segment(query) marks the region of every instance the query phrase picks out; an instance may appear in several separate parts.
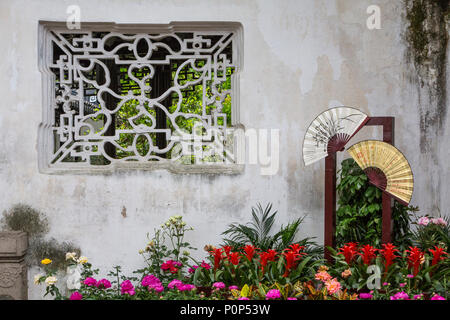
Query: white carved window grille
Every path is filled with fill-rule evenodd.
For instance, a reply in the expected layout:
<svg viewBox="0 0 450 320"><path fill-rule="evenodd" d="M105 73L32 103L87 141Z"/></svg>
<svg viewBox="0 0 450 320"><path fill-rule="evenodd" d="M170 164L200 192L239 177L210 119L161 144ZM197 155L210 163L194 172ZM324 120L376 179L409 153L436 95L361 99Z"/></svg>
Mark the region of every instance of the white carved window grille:
<svg viewBox="0 0 450 320"><path fill-rule="evenodd" d="M68 30L65 23L55 22L40 22L39 41L39 65L43 76L44 100L43 113L44 119L39 132L39 169L44 172L54 172L71 170L109 170L117 168L162 168L176 169L212 164L221 169L235 163L236 148L233 137L233 129L238 123L238 80L242 57L242 29L239 23L173 23L166 25L124 25L109 23L83 23L80 30Z"/></svg>

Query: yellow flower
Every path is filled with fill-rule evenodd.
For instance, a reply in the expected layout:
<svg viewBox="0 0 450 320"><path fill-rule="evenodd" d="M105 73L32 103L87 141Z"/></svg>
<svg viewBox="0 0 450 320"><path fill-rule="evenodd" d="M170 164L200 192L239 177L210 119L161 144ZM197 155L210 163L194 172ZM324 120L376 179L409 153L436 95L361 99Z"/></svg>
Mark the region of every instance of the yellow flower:
<svg viewBox="0 0 450 320"><path fill-rule="evenodd" d="M47 265L51 263L53 261L47 258L45 260L44 258L41 262L41 264Z"/></svg>
<svg viewBox="0 0 450 320"><path fill-rule="evenodd" d="M53 285L57 282L57 278L53 276L49 276L51 277L47 277L45 280L45 282L47 286L52 285Z"/></svg>
<svg viewBox="0 0 450 320"><path fill-rule="evenodd" d="M80 257L77 261L78 263L83 264L88 262L88 261L87 257L81 256Z"/></svg>
<svg viewBox="0 0 450 320"><path fill-rule="evenodd" d="M323 265L322 264L319 268L319 272L322 271L328 271L329 269L327 266Z"/></svg>

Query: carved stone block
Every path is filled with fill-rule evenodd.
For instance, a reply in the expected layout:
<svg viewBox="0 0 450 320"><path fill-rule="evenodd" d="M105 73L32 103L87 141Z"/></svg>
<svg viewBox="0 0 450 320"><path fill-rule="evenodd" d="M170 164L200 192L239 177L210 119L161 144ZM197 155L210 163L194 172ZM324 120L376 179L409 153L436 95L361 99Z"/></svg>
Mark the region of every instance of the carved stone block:
<svg viewBox="0 0 450 320"><path fill-rule="evenodd" d="M24 261L24 259L28 246L28 238L26 232L14 231L9 232L0 232L0 300L18 300L27 299L27 294L28 290L27 285L27 267Z"/></svg>

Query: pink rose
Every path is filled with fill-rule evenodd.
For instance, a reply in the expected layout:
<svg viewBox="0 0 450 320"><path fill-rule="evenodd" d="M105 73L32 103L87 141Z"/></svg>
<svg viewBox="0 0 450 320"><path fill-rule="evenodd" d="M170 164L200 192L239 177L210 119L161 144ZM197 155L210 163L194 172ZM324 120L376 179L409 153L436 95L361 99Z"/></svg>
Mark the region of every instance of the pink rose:
<svg viewBox="0 0 450 320"><path fill-rule="evenodd" d="M359 296L360 299L371 299L373 297L372 294L368 293L360 293Z"/></svg>
<svg viewBox="0 0 450 320"><path fill-rule="evenodd" d="M217 289L223 289L227 286L222 282L214 282L212 286Z"/></svg>
<svg viewBox="0 0 450 320"><path fill-rule="evenodd" d="M130 280L125 280L125 281L121 283L121 294L130 294L128 295L133 296L135 293L134 287Z"/></svg>
<svg viewBox="0 0 450 320"><path fill-rule="evenodd" d="M83 297L82 296L78 291L76 291L72 293L70 297L70 300L82 300Z"/></svg>
<svg viewBox="0 0 450 320"><path fill-rule="evenodd" d="M94 286L98 283L97 282L94 278L90 277L87 277L83 282L85 285L90 286Z"/></svg>
<svg viewBox="0 0 450 320"><path fill-rule="evenodd" d="M270 300L277 299L281 298L281 294L279 290L275 289L273 289L269 290L266 294L266 300Z"/></svg>
<svg viewBox="0 0 450 320"><path fill-rule="evenodd" d="M446 300L445 298L437 294L436 294L429 300Z"/></svg>
<svg viewBox="0 0 450 320"><path fill-rule="evenodd" d="M109 280L105 279L103 279L99 280L96 284L96 287L102 289L102 288L107 289L111 287L111 284Z"/></svg>

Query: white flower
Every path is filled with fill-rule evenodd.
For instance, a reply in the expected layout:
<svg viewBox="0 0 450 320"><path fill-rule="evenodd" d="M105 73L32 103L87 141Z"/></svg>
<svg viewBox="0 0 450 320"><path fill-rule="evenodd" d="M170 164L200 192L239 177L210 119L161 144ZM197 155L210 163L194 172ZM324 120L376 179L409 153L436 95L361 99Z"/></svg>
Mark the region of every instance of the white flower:
<svg viewBox="0 0 450 320"><path fill-rule="evenodd" d="M38 274L34 276L34 284L36 284L36 285L40 284L40 280L42 276L43 278L43 275L42 274Z"/></svg>
<svg viewBox="0 0 450 320"><path fill-rule="evenodd" d="M51 277L47 277L45 280L45 282L47 286L52 285L53 285L57 282L57 278L53 276L49 276Z"/></svg>
<svg viewBox="0 0 450 320"><path fill-rule="evenodd" d="M66 260L71 260L69 259L76 261L76 252L69 252L67 253L66 254Z"/></svg>
<svg viewBox="0 0 450 320"><path fill-rule="evenodd" d="M87 257L81 256L80 257L77 261L78 263L83 264L88 262L88 261Z"/></svg>
<svg viewBox="0 0 450 320"><path fill-rule="evenodd" d="M80 289L81 285L81 270L80 266L76 265L77 266L73 265L68 267L66 273L67 271L68 277L66 283L68 289L71 290L76 290Z"/></svg>

